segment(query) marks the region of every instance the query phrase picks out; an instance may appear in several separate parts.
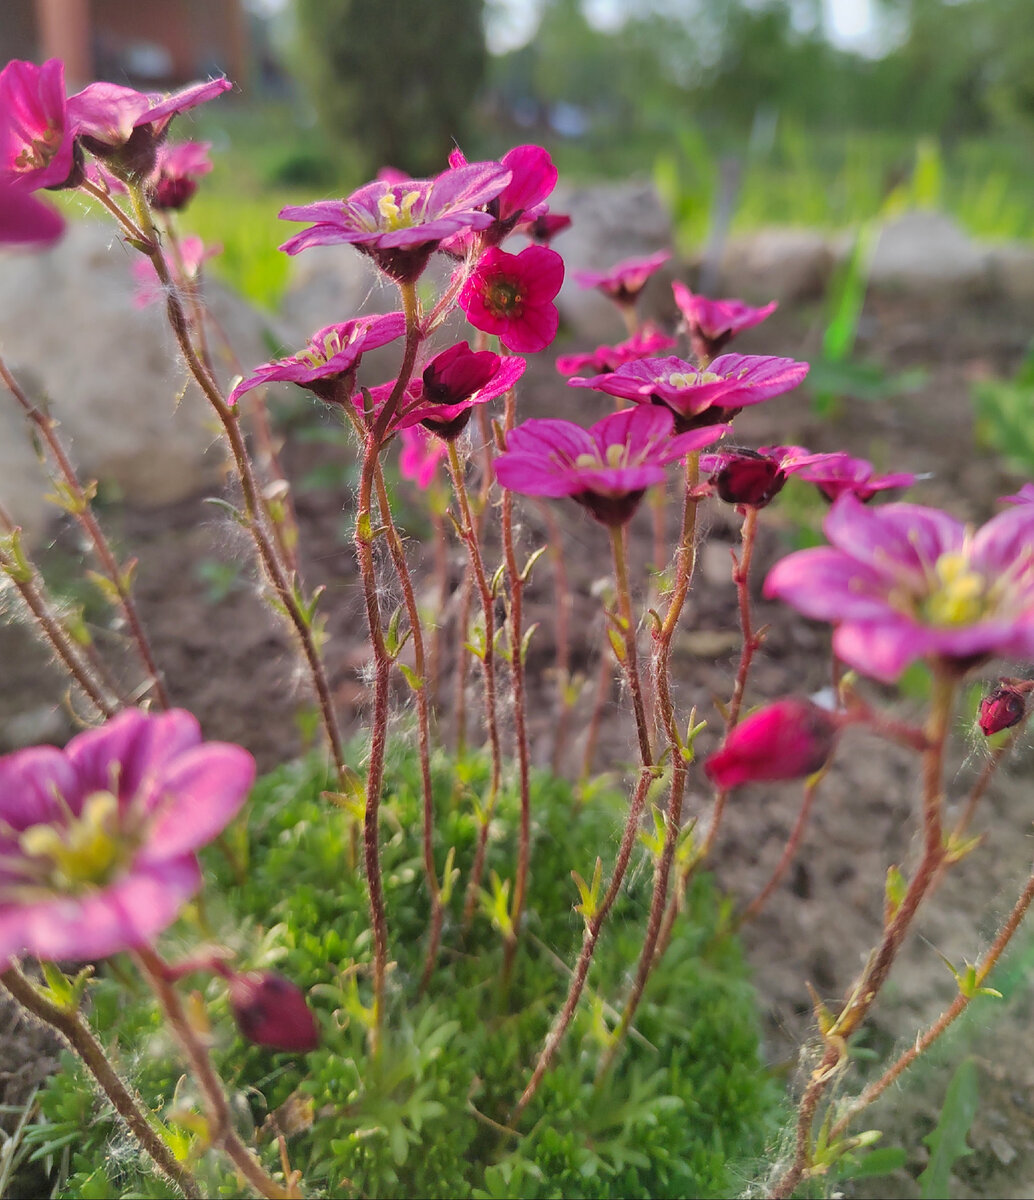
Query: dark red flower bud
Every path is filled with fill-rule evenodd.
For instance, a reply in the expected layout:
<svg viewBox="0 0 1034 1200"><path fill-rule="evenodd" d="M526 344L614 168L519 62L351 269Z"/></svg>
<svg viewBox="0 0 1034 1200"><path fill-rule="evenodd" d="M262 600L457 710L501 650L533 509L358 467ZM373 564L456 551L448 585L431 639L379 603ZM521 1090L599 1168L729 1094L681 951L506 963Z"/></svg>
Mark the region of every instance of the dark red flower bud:
<svg viewBox="0 0 1034 1200"><path fill-rule="evenodd" d="M776 459L749 449L732 448L716 455L717 463L711 479L720 498L728 503L760 508L770 503L783 487L787 477L780 464Z"/></svg>
<svg viewBox="0 0 1034 1200"><path fill-rule="evenodd" d="M824 765L835 747L842 721L838 716L801 697L786 697L754 713L732 729L721 748L705 761L705 771L716 787L725 791L750 782L775 781L805 778L817 771Z"/></svg>
<svg viewBox="0 0 1034 1200"><path fill-rule="evenodd" d="M1024 693L1014 686L1002 683L986 695L980 702L978 724L985 736L989 736L1015 726L1023 719L1026 713L1026 705Z"/></svg>
<svg viewBox="0 0 1034 1200"><path fill-rule="evenodd" d="M275 972L256 971L231 975L228 980L230 1004L240 1032L250 1042L273 1049L298 1053L304 1053L315 1049L319 1042L319 1030L315 1017L307 1005L303 993L296 985Z"/></svg>

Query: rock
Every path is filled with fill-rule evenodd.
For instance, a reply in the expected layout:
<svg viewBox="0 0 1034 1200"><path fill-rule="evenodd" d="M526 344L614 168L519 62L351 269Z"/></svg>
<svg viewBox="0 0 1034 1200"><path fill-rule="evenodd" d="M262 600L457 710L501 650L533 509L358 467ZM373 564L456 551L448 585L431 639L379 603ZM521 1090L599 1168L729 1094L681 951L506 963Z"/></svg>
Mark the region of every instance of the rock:
<svg viewBox="0 0 1034 1200"><path fill-rule="evenodd" d="M645 257L672 246L671 220L654 187L648 183L632 181L576 189L558 188L549 202L551 211L570 214L573 225L558 237L554 248L563 256L566 268L565 280L557 301L563 323L590 347L621 340L628 335L615 305L596 290L583 288L574 280L575 271L604 271L629 258ZM675 277L670 261L646 284L640 306L642 316L662 321L676 314L669 281ZM519 249L519 239L514 239L514 249Z"/></svg>
<svg viewBox="0 0 1034 1200"><path fill-rule="evenodd" d="M774 299L783 303L820 297L828 286L838 255L834 245L821 233L799 229L767 229L729 241L722 258L720 270L722 295L740 298L752 303L766 303Z"/></svg>
<svg viewBox="0 0 1034 1200"><path fill-rule="evenodd" d="M4 359L35 403L46 404L60 425L59 433L83 480L95 479L132 503L144 506L167 504L220 484L226 462L209 406L180 363L162 303L143 309L134 306L131 267L136 256L105 224L83 221L71 223L64 239L48 253L5 253L0 278L0 326ZM0 497L31 541L39 537L55 510L43 497L51 488L36 460L20 409L6 393L0 403ZM269 358L265 334L271 322L211 279L205 285L209 306L243 363L249 366ZM215 349L216 370L225 386L235 371Z"/></svg>
<svg viewBox="0 0 1034 1200"><path fill-rule="evenodd" d="M979 294L988 290L990 283L990 261L987 249L978 245L947 215L930 211L913 211L885 224L878 239L870 265L869 286L944 297Z"/></svg>
<svg viewBox="0 0 1034 1200"><path fill-rule="evenodd" d="M1028 304L1034 302L1034 249L1026 244L1009 243L990 247L988 251L988 265L995 290L1010 300Z"/></svg>

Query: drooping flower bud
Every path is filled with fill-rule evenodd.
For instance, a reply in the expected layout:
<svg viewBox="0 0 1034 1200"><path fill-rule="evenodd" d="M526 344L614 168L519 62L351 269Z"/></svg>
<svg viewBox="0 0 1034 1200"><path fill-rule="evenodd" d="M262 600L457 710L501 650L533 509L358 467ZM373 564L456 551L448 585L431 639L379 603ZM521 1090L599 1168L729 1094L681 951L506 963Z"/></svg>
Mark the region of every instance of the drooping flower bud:
<svg viewBox="0 0 1034 1200"><path fill-rule="evenodd" d="M255 1044L282 1051L304 1053L315 1049L319 1042L319 1030L316 1020L299 988L283 976L270 971L255 971L231 975L228 980L230 1002L234 1017L242 1036Z"/></svg>
<svg viewBox="0 0 1034 1200"><path fill-rule="evenodd" d="M835 746L843 720L838 716L800 697L786 697L754 713L732 729L721 748L705 761L705 771L717 788L726 791L746 783L806 778L824 766Z"/></svg>
<svg viewBox="0 0 1034 1200"><path fill-rule="evenodd" d="M980 701L978 723L981 730L986 737L1018 725L1026 714L1026 703L1024 694L1019 688L1003 681Z"/></svg>
<svg viewBox="0 0 1034 1200"><path fill-rule="evenodd" d="M785 484L787 476L776 458L744 448L730 448L713 456L715 464L712 470L711 480L719 497L727 503L757 508L764 507L772 501Z"/></svg>

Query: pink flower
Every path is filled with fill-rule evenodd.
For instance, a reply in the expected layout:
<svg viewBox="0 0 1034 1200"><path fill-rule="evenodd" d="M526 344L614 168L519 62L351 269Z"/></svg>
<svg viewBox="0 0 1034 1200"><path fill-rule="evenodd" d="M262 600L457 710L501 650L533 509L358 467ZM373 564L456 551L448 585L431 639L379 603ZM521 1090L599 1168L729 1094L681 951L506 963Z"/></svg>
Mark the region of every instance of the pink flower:
<svg viewBox="0 0 1034 1200"><path fill-rule="evenodd" d="M976 532L939 510L899 502L870 510L848 493L835 502L823 525L831 546L799 551L778 562L765 581L765 595L785 600L807 616L836 623L833 646L838 657L862 673L892 683L912 661L923 658L962 671L995 655L1034 660L1034 507L1023 505L998 514Z"/></svg>
<svg viewBox="0 0 1034 1200"><path fill-rule="evenodd" d="M681 431L715 421L732 419L743 407L761 402L795 388L808 374L808 364L785 358L728 354L715 359L705 371L677 357L647 358L625 364L609 374L601 374L588 379L576 377L568 381L571 386L588 387L643 404L659 404L671 408L677 419L676 428Z"/></svg>
<svg viewBox="0 0 1034 1200"><path fill-rule="evenodd" d="M267 971L254 971L243 973L230 972L228 976L230 1006L235 1020L243 1037L254 1044L285 1052L306 1053L315 1049L319 1043L319 1030L315 1017L307 1005L304 995L296 985L278 973Z"/></svg>
<svg viewBox="0 0 1034 1200"><path fill-rule="evenodd" d="M626 363L653 356L664 350L673 348L677 344L675 339L664 334L648 322L642 329L626 340L614 346L600 345L594 352L557 357L556 368L560 374L569 376L588 369L600 374L612 372Z"/></svg>
<svg viewBox="0 0 1034 1200"><path fill-rule="evenodd" d="M236 745L203 742L194 716L180 709L154 716L131 708L98 729L76 735L63 750L41 745L0 759L0 963L26 953L48 960L96 959L147 944L175 919L182 904L198 890L202 879L194 852L217 836L242 807L256 772L252 756Z"/></svg>
<svg viewBox="0 0 1034 1200"><path fill-rule="evenodd" d="M41 66L21 60L11 60L0 72L0 178L8 182L18 181L28 190L65 185L74 172L74 122L70 122L66 106L63 63L58 59L49 59Z"/></svg>
<svg viewBox="0 0 1034 1200"><path fill-rule="evenodd" d="M1026 705L1025 692L1029 688L1023 689L1002 679L999 685L980 700L978 723L984 735L989 736L1015 726L1023 720L1026 714Z"/></svg>
<svg viewBox="0 0 1034 1200"><path fill-rule="evenodd" d="M671 256L668 251L660 251L648 257L623 260L608 271L602 272L574 272L576 283L585 288L597 288L621 307L631 307L648 280Z"/></svg>
<svg viewBox="0 0 1034 1200"><path fill-rule="evenodd" d="M872 464L866 460L852 457L846 454L822 455L822 460L805 466L798 472L801 478L816 485L820 492L831 502L845 492L850 492L859 500L865 502L882 490L910 487L917 478L911 473L876 475Z"/></svg>
<svg viewBox="0 0 1034 1200"><path fill-rule="evenodd" d="M729 427L714 426L673 437L673 415L665 409L637 407L609 415L588 429L567 421L551 419L528 420L507 435L506 452L495 459L496 478L503 487L523 494L553 497L569 496L586 507L597 520L609 525L623 524L631 518L647 488L664 481L666 465L718 439Z"/></svg>
<svg viewBox="0 0 1034 1200"><path fill-rule="evenodd" d="M1028 483L1021 486L1018 492L1000 498L999 503L1020 504L1025 504L1034 503L1034 483Z"/></svg>
<svg viewBox="0 0 1034 1200"><path fill-rule="evenodd" d="M148 194L153 207L164 210L179 210L185 207L196 192L199 178L212 170L212 164L209 154L211 143L184 142L180 143L164 142L158 148L154 175L148 182Z"/></svg>
<svg viewBox="0 0 1034 1200"><path fill-rule="evenodd" d="M454 439L465 427L470 417L473 406L486 403L511 389L526 370L526 359L514 356L501 356L489 351L472 352L467 342L460 342L433 358L422 373L420 382L396 427L408 427L418 422L431 432L446 440Z"/></svg>
<svg viewBox="0 0 1034 1200"><path fill-rule="evenodd" d="M355 372L363 352L387 344L405 333L405 317L401 312L379 316L365 316L323 328L313 335L307 348L292 356L274 360L258 367L236 385L227 400L232 407L247 391L274 382L292 382L315 393L319 398L329 403L347 403L351 395Z"/></svg>
<svg viewBox="0 0 1034 1200"><path fill-rule="evenodd" d="M798 473L808 464L820 461L831 456L819 454L812 455L802 447L794 446L762 447L760 451L731 446L724 448L717 453L701 456L700 467L711 473L711 482L720 498L728 503L757 508L766 506L781 490L790 474Z"/></svg>
<svg viewBox="0 0 1034 1200"><path fill-rule="evenodd" d="M552 213L544 209L536 215L525 214L515 226L515 232L524 233L531 241L544 245L549 245L553 239L572 225L572 218L566 214Z"/></svg>
<svg viewBox="0 0 1034 1200"><path fill-rule="evenodd" d="M52 244L59 239L64 229L64 221L58 213L38 200L23 188L0 180L0 245L43 248Z"/></svg>
<svg viewBox="0 0 1034 1200"><path fill-rule="evenodd" d="M444 172L432 180L409 180L395 183L379 180L367 184L342 201L324 201L281 209L280 219L313 223L310 227L286 241L279 249L293 255L312 246L349 243L371 257L382 271L397 282L415 282L442 241L462 229L486 229L494 219L482 208L498 195L510 180L510 172L498 163L478 163Z"/></svg>
<svg viewBox="0 0 1034 1200"><path fill-rule="evenodd" d="M420 489L425 490L429 487L433 479L439 462L447 453L447 442L440 438L434 436L421 425L403 428L400 433L402 448L399 461L400 470L403 477L412 480Z"/></svg>
<svg viewBox="0 0 1034 1200"><path fill-rule="evenodd" d="M178 240L179 255L168 253L166 260L175 283L180 287L188 287L198 279L201 267L206 260L221 253L221 246L206 247L202 240L194 235L188 235ZM165 299L166 293L150 258L139 257L133 260L131 270L137 285L133 299L134 306L141 309Z"/></svg>
<svg viewBox="0 0 1034 1200"><path fill-rule="evenodd" d="M497 245L512 232L518 222L526 216L530 219L544 211L544 203L556 185L558 173L547 150L535 145L521 145L510 150L500 161L500 165L510 172L511 178L501 192L486 205L486 210L493 219L493 224L485 228L480 235L483 246ZM448 249L455 254L464 252L472 246L472 232L466 229L450 239ZM457 147L449 156L450 167L459 168L467 165L467 159Z"/></svg>
<svg viewBox="0 0 1034 1200"><path fill-rule="evenodd" d="M674 281L672 285L675 301L685 320L694 351L702 362L708 362L719 353L733 336L764 321L777 307L775 300L762 308L752 307L737 299L712 300L696 294L680 281Z"/></svg>
<svg viewBox="0 0 1034 1200"><path fill-rule="evenodd" d="M808 777L823 767L835 747L842 721L835 715L803 698L787 697L751 714L730 731L721 747L704 762L705 772L720 791L728 791L746 783L790 780Z"/></svg>
<svg viewBox="0 0 1034 1200"><path fill-rule="evenodd" d="M560 290L564 275L564 262L557 253L545 247L531 245L515 256L494 247L486 250L461 290L457 301L473 327L498 336L503 345L515 352L536 352L551 344L556 334L559 322L558 310L552 302Z"/></svg>

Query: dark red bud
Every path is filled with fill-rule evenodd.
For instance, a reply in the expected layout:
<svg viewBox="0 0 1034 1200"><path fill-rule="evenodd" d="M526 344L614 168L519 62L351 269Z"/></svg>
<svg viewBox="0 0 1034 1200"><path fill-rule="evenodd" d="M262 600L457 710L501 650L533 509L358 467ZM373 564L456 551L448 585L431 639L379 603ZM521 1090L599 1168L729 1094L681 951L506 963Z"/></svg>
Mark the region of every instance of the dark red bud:
<svg viewBox="0 0 1034 1200"><path fill-rule="evenodd" d="M255 1044L283 1051L304 1053L315 1049L319 1042L319 1030L315 1017L307 1005L302 991L286 978L274 972L257 971L231 975L229 979L229 998L234 1017L242 1036Z"/></svg>
<svg viewBox="0 0 1034 1200"><path fill-rule="evenodd" d="M711 478L718 495L728 503L760 508L771 502L785 484L786 475L774 459L750 450L742 449L729 453Z"/></svg>
<svg viewBox="0 0 1034 1200"><path fill-rule="evenodd" d="M834 749L843 720L835 714L799 697L787 697L753 713L732 729L721 748L709 757L704 764L706 774L720 790L726 791L746 783L805 778L822 768Z"/></svg>
<svg viewBox="0 0 1034 1200"><path fill-rule="evenodd" d="M1021 691L1009 684L1002 684L991 691L980 701L978 723L985 736L990 736L1001 731L1015 726L1024 718L1026 711L1025 697Z"/></svg>

